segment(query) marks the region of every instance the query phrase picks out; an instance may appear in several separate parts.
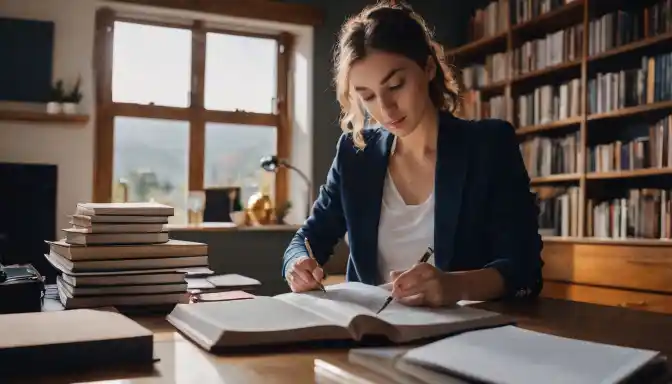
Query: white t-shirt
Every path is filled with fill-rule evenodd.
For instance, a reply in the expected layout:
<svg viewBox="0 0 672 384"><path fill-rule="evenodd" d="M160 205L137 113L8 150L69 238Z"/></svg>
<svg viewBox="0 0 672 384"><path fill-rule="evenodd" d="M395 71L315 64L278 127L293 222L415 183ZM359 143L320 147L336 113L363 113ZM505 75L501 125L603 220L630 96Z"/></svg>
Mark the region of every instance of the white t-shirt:
<svg viewBox="0 0 672 384"><path fill-rule="evenodd" d="M378 258L379 274L383 282L390 282L390 272L394 270L404 270L408 269L418 262L429 246L433 247L434 235L434 192L429 196L427 200L418 205L407 205L398 191L388 170L385 180L382 201L378 235ZM434 266L434 255L427 261Z"/></svg>

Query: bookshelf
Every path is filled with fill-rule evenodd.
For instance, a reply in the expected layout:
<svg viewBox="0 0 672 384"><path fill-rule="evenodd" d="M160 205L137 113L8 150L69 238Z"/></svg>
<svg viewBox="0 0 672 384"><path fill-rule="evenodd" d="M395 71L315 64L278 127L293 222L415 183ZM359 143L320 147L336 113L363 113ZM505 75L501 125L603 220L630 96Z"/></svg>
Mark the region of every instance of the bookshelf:
<svg viewBox="0 0 672 384"><path fill-rule="evenodd" d="M672 313L672 287L658 279L662 275L670 282L672 261L666 258L672 249L672 83L672 1L663 0L493 0L484 8L476 11L469 25L472 42L447 52L449 60L462 70L459 77L464 93L460 114L467 119L501 118L511 122L516 128L522 154L541 207L540 224L544 232L545 279L551 282L553 296L598 302L604 288L626 292L629 301L634 291L663 293L664 300L645 298L640 302L658 301L650 306L624 302L623 306ZM630 283L607 282L601 275L610 268L611 258L622 258L622 273ZM602 289L599 293L590 291L593 286ZM577 291L573 284L583 285Z"/></svg>
<svg viewBox="0 0 672 384"><path fill-rule="evenodd" d="M492 2L471 20L471 35L481 38L448 52L449 57L463 70L461 80L466 91L463 109L465 117L477 119L488 117L502 118L512 122L516 128L533 186L564 188L578 186L578 200L573 202L575 236L560 232L555 235L565 237L591 237L593 223L588 211L589 203L615 198L599 191L631 188L672 189L672 156L667 156L672 128L669 118L672 113L672 88L671 83L672 51L672 23L666 18L669 1L651 1L631 2L615 0L558 0L552 1L501 0ZM663 161L651 162L654 140L641 127L654 127L660 125ZM599 147L617 143L621 151L627 151L627 143L643 138L640 147L646 154L630 148L628 156L634 153L634 159L624 159L612 149ZM660 238L672 238L672 227L669 218L661 230ZM617 163L595 169L590 161ZM597 186L607 181L620 180L619 186ZM622 131L638 129L638 133L621 136ZM618 236L619 241L632 236ZM553 4L552 10L541 8ZM591 159L599 154L601 159Z"/></svg>

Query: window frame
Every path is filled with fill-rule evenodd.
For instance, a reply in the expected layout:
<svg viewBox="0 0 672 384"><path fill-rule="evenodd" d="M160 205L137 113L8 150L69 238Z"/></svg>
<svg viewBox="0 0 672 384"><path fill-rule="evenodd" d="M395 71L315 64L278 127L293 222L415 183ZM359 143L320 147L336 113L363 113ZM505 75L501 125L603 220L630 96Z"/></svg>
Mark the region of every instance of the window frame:
<svg viewBox="0 0 672 384"><path fill-rule="evenodd" d="M93 198L94 202L111 202L113 194L114 139L114 118L120 116L189 121L189 149L188 182L189 191L204 191L205 145L205 123L221 123L275 127L277 140L275 156L285 159L290 158L291 130L289 111L289 77L291 53L293 49L293 36L286 31L275 34L250 32L206 26L204 20L195 20L185 23L173 23L118 15L112 8L102 7L96 12L94 50L94 71L96 116L95 120ZM114 26L116 21L192 30L192 66L190 104L186 108L118 102L112 101L112 89ZM275 39L278 43L276 87L277 91L276 112L270 114L249 112L208 110L204 108L206 37L208 32ZM285 168L279 168L276 173L275 182L274 204L278 206L288 201L289 187L289 173Z"/></svg>

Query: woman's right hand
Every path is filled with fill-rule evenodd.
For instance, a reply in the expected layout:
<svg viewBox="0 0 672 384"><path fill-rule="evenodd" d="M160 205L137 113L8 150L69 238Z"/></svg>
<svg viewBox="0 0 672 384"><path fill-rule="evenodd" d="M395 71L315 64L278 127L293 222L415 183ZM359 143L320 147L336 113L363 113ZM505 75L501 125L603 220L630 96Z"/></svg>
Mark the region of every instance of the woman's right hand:
<svg viewBox="0 0 672 384"><path fill-rule="evenodd" d="M319 289L319 282L321 282L324 277L324 272L323 270L314 259L307 257L302 257L291 264L291 265L286 273L286 277L290 287L293 292L303 292L311 290Z"/></svg>

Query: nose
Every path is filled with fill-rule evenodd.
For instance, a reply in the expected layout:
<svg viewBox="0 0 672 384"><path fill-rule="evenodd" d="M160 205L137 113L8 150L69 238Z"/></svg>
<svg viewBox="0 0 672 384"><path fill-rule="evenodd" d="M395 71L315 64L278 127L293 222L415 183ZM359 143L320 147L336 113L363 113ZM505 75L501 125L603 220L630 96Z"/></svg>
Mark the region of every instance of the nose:
<svg viewBox="0 0 672 384"><path fill-rule="evenodd" d="M379 101L380 99L380 105L381 113L385 116L389 116L394 115L398 107L396 99L391 93L387 93L380 96Z"/></svg>

